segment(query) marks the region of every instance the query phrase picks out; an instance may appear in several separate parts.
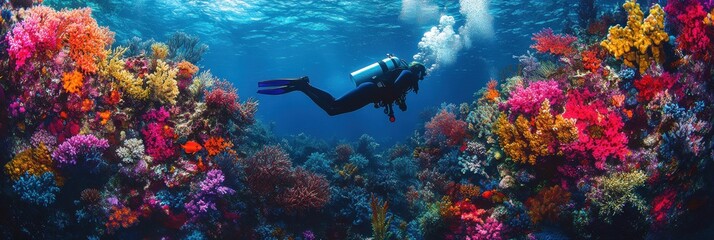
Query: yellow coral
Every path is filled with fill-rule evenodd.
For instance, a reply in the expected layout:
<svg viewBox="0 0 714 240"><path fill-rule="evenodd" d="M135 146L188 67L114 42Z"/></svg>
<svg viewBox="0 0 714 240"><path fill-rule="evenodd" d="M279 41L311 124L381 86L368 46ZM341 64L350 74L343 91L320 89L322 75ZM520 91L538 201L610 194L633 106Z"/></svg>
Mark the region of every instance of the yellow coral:
<svg viewBox="0 0 714 240"><path fill-rule="evenodd" d="M63 86L66 92L76 94L80 92L82 87L83 87L83 76L79 71L75 70L75 71L67 73L64 73L62 78Z"/></svg>
<svg viewBox="0 0 714 240"><path fill-rule="evenodd" d="M111 51L107 51L108 57L100 62L99 67L99 75L103 77L111 76L113 78L118 82L123 91L133 98L139 100L146 100L149 95L150 89L144 86L143 80L136 77L124 68L125 63L122 59L123 54L127 51L127 48L119 47Z"/></svg>
<svg viewBox="0 0 714 240"><path fill-rule="evenodd" d="M5 172L9 175L12 180L18 180L23 174L27 173L32 175L39 176L46 172L52 171L52 161L48 150L45 145L41 143L37 148L30 148L18 154L9 162L5 166Z"/></svg>
<svg viewBox="0 0 714 240"><path fill-rule="evenodd" d="M626 28L619 25L610 27L607 39L601 42L601 46L605 48L618 59L623 58L624 63L628 66L633 67L638 66L641 74L649 68L652 58L659 63L661 58L660 54L663 42L670 38L664 30L664 12L658 4L653 5L650 9L649 16L643 21L644 14L635 0L627 1L623 6L628 14L628 19Z"/></svg>
<svg viewBox="0 0 714 240"><path fill-rule="evenodd" d="M179 92L177 83L176 78L178 70L174 68L170 68L168 64L161 60L157 61L156 69L153 73L147 76L147 82L152 88L154 97L162 103L175 104Z"/></svg>
<svg viewBox="0 0 714 240"><path fill-rule="evenodd" d="M553 116L550 112L550 105L547 98L541 105L538 115L534 118L532 128L530 122L522 115L517 117L515 124L511 124L508 120L505 114L501 114L495 125L495 132L504 151L513 161L523 163L535 164L538 157L551 155L556 153L550 146L554 143L570 143L577 139L578 133L573 121L563 118L562 115Z"/></svg>
<svg viewBox="0 0 714 240"><path fill-rule="evenodd" d="M161 60L165 59L168 55L169 50L167 45L163 43L155 43L151 45L152 55L153 53L153 58Z"/></svg>
<svg viewBox="0 0 714 240"><path fill-rule="evenodd" d="M703 21L704 24L710 26L714 25L714 9L712 9L710 13L708 13L706 18Z"/></svg>

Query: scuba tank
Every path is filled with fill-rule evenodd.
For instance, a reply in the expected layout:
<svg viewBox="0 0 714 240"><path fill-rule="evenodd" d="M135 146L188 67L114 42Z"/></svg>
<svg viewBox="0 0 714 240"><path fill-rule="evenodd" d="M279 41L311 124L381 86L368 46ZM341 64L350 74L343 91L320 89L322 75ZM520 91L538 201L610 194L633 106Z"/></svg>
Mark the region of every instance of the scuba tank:
<svg viewBox="0 0 714 240"><path fill-rule="evenodd" d="M357 86L364 82L375 81L379 77L384 74L393 70L400 68L406 69L408 66L406 62L402 60L391 54L387 54L387 58L381 60L351 73L350 74L350 78L355 84Z"/></svg>

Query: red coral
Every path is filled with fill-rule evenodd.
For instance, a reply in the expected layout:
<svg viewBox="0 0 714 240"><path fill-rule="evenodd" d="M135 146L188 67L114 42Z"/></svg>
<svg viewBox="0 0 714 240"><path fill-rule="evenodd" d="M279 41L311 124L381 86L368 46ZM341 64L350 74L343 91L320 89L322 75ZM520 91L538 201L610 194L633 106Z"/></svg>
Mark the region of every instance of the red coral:
<svg viewBox="0 0 714 240"><path fill-rule="evenodd" d="M626 135L622 131L623 123L621 117L614 111L609 110L602 100L592 100L595 94L587 90L581 91L573 90L568 94L566 104L566 111L562 117L575 119L578 130L578 141L577 141L566 146L567 154L573 159L580 159L582 158L595 160L595 167L601 170L605 169L605 162L610 157L624 161L625 157L629 152L627 145L628 140Z"/></svg>
<svg viewBox="0 0 714 240"><path fill-rule="evenodd" d="M121 227L122 228L127 228L138 222L138 213L133 211L126 207L113 207L110 211L111 213L108 220L105 225L110 232Z"/></svg>
<svg viewBox="0 0 714 240"><path fill-rule="evenodd" d="M598 57L598 51L593 49L591 50L587 50L582 52L581 55L584 69L588 70L592 73L597 73L598 71L601 67L601 61Z"/></svg>
<svg viewBox="0 0 714 240"><path fill-rule="evenodd" d="M322 176L317 175L301 168L298 168L294 173L294 185L282 192L278 200L281 205L287 210L291 212L301 212L312 209L318 209L323 207L330 200L329 185L327 180Z"/></svg>
<svg viewBox="0 0 714 240"><path fill-rule="evenodd" d="M255 111L257 110L257 102L250 99L244 103L241 104L236 90L228 81L218 81L210 91L204 91L205 98L205 102L208 108L215 111L219 114L225 114L230 116L239 117L241 122L248 124L253 123Z"/></svg>
<svg viewBox="0 0 714 240"><path fill-rule="evenodd" d="M695 59L703 59L710 58L710 53L712 49L711 38L714 37L714 29L705 25L704 20L707 16L707 13L699 2L695 0L673 0L668 2L668 4L664 9L667 14L674 17L667 18L676 26L678 26L680 33L677 37L677 47L682 50L691 53Z"/></svg>
<svg viewBox="0 0 714 240"><path fill-rule="evenodd" d="M288 155L279 146L266 146L253 156L246 159L245 162L245 169L247 185L252 192L260 196L269 197L275 194L277 186L283 186L287 184L292 180L291 174L292 163Z"/></svg>
<svg viewBox="0 0 714 240"><path fill-rule="evenodd" d="M444 109L434 117L425 125L427 141L430 144L437 144L442 137L446 137L446 144L452 146L460 145L460 144L466 136L466 129L467 124L461 120L457 120L455 115L449 112Z"/></svg>
<svg viewBox="0 0 714 240"><path fill-rule="evenodd" d="M639 79L634 81L634 85L638 92L637 96L639 100L645 102L649 102L658 93L671 88L677 80L676 76L666 72L658 77L654 77L650 75L646 75Z"/></svg>
<svg viewBox="0 0 714 240"><path fill-rule="evenodd" d="M676 191L672 189L668 189L668 190L661 194L657 196L653 199L652 204L651 214L654 220L654 225L664 225L666 222L668 213L674 204L675 199L676 195Z"/></svg>
<svg viewBox="0 0 714 240"><path fill-rule="evenodd" d="M539 32L534 34L532 38L536 43L530 47L541 53L550 53L556 55L568 55L574 53L575 49L571 46L576 40L577 42L577 37L572 36L567 34L561 34L555 35L552 29L546 28Z"/></svg>

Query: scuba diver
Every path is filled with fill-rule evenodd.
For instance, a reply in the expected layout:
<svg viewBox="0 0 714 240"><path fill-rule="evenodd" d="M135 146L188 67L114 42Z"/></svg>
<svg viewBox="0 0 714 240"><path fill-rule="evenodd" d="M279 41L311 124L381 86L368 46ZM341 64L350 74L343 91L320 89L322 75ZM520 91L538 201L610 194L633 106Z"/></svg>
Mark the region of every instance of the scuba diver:
<svg viewBox="0 0 714 240"><path fill-rule="evenodd" d="M375 108L383 107L391 122L395 122L393 104L397 104L400 110L406 111L406 94L411 90L417 93L419 89L418 82L426 77L426 69L424 65L418 62L413 62L409 65L404 61L388 53L387 58L351 73L350 78L354 81L356 88L341 97L336 99L330 94L311 85L308 77L279 79L262 81L258 83L258 88L265 88L257 90L258 94L279 95L297 90L302 92L306 95L330 116L351 112L361 108L372 102Z"/></svg>

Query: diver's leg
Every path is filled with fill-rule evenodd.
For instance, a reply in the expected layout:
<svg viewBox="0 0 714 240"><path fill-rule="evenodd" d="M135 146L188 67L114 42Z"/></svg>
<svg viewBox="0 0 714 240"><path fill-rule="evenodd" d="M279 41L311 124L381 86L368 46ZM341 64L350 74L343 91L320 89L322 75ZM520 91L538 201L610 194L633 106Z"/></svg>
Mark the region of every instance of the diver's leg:
<svg viewBox="0 0 714 240"><path fill-rule="evenodd" d="M330 108L326 109L322 108L331 116L354 111L359 109L363 107L368 104L373 103L376 99L378 88L374 83L368 82L370 83L364 83L359 86L355 89L349 92L343 96L337 99L332 101Z"/></svg>

